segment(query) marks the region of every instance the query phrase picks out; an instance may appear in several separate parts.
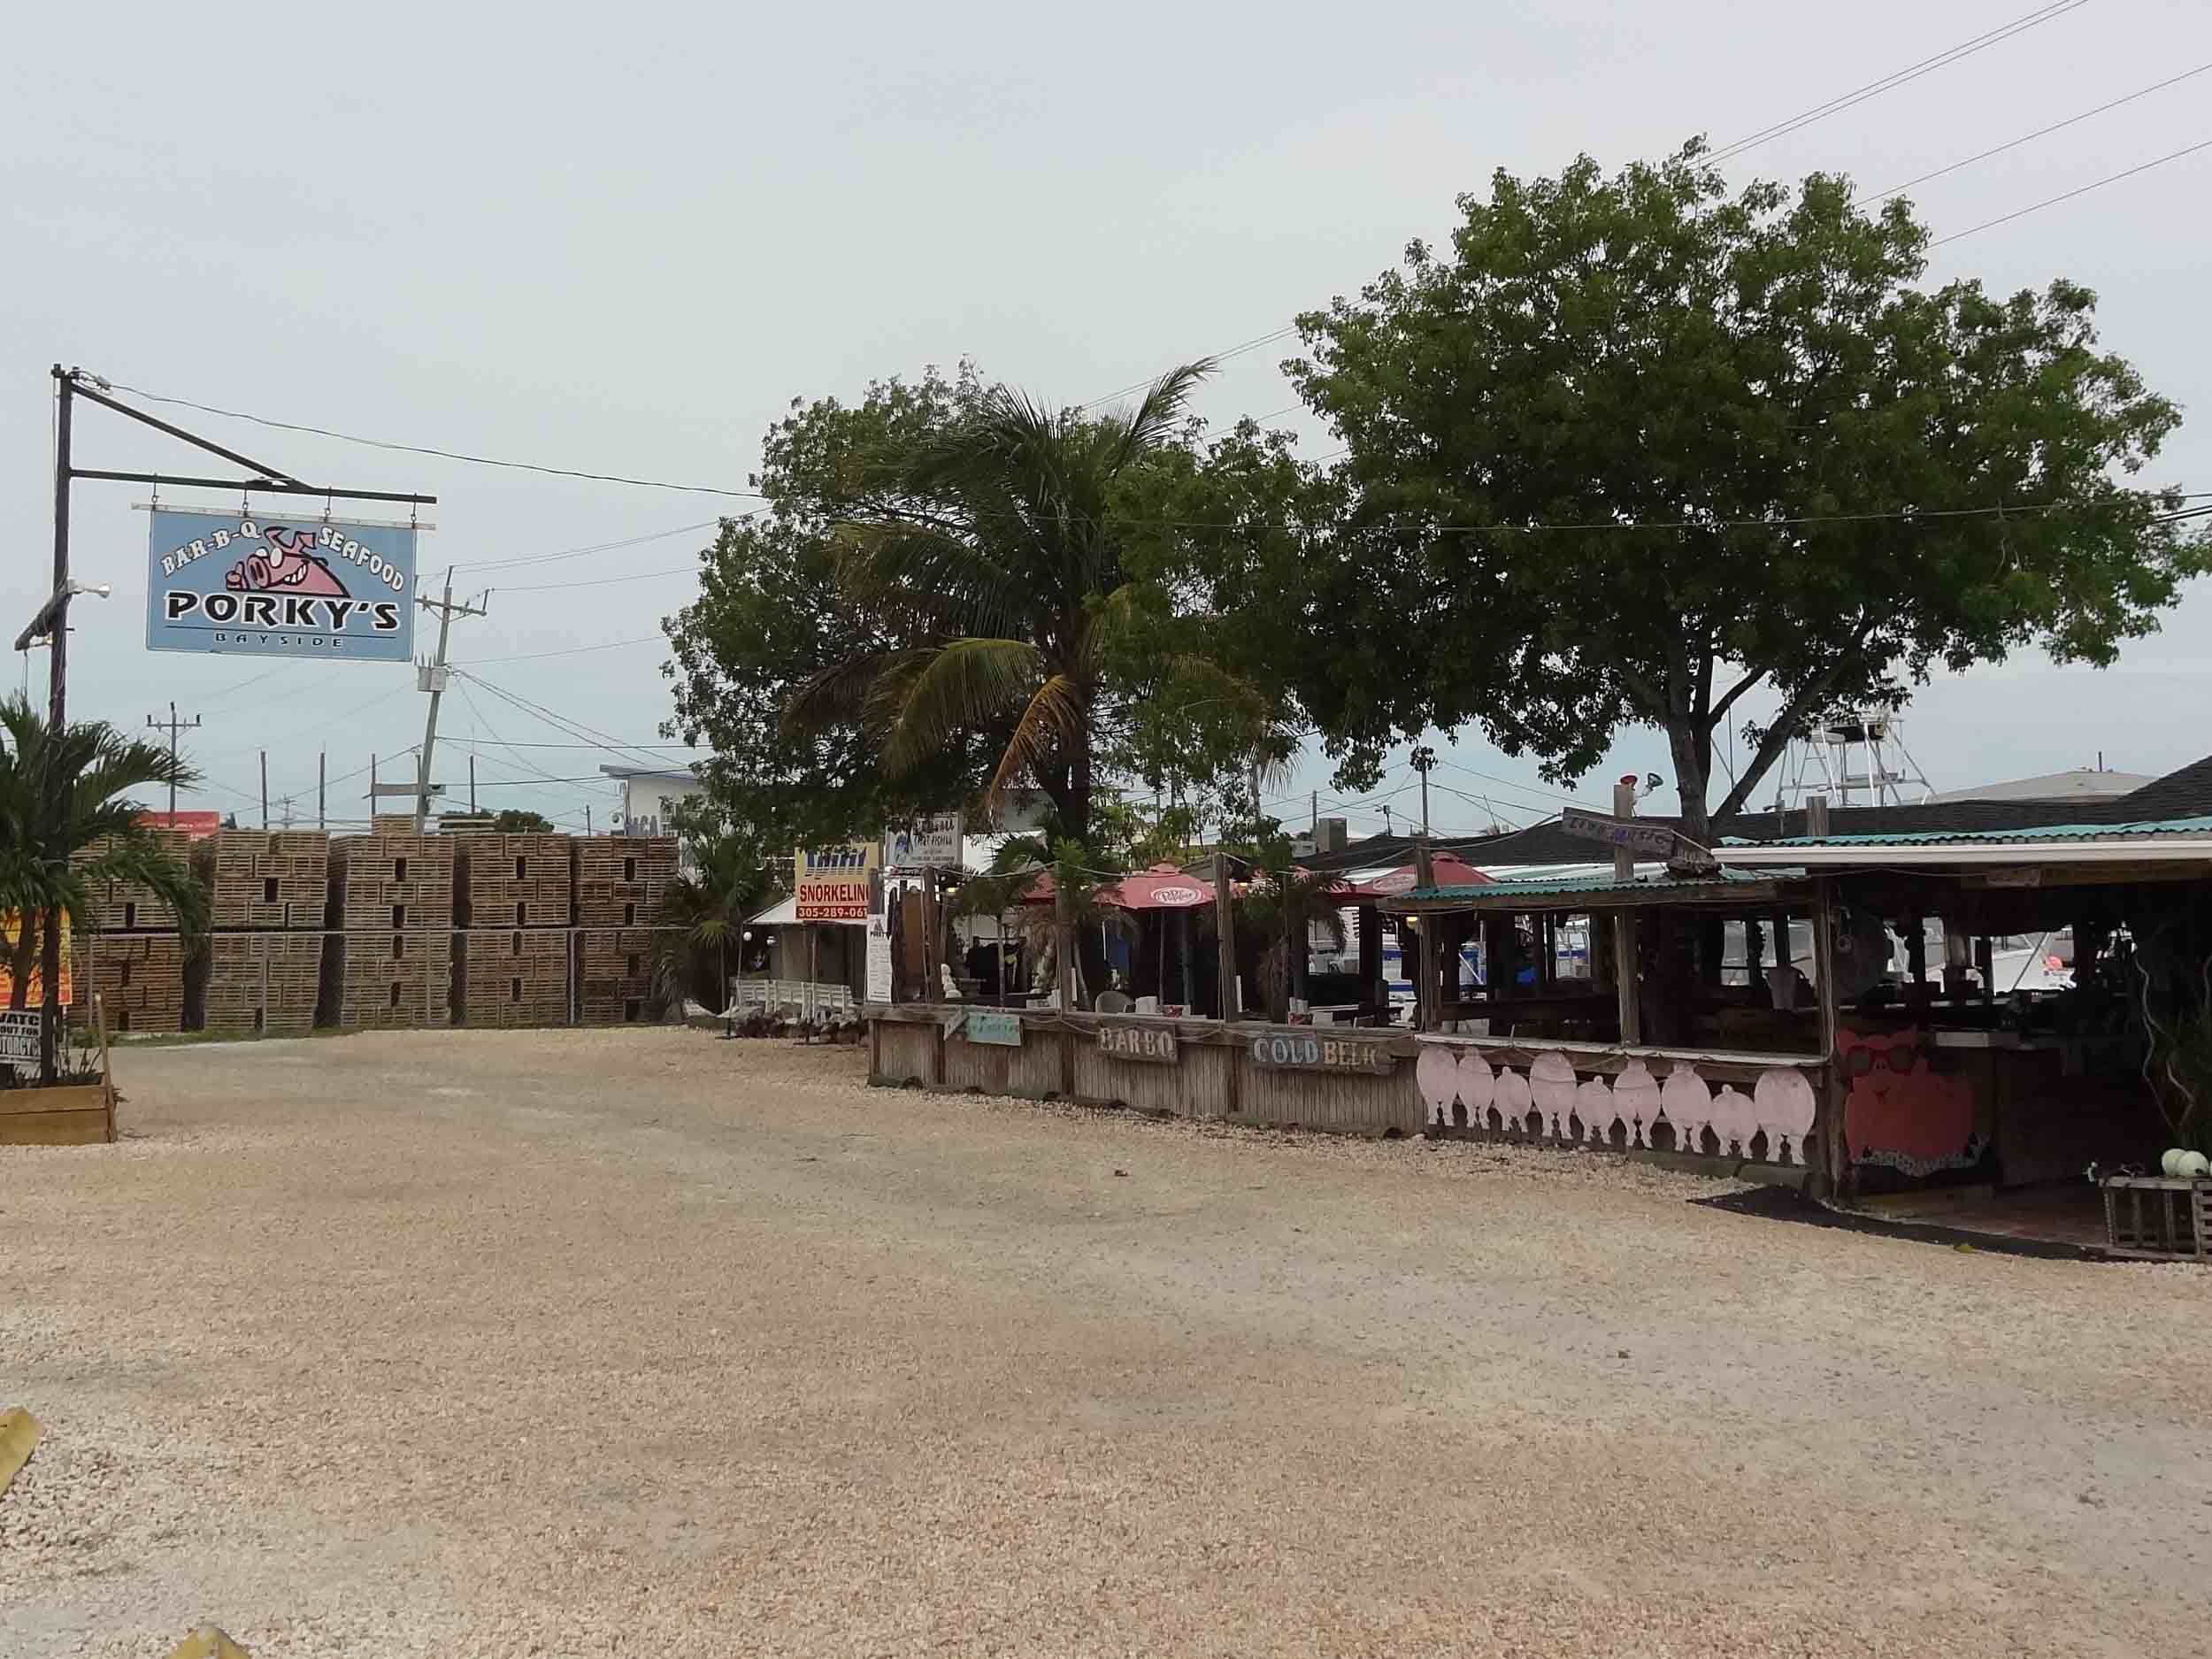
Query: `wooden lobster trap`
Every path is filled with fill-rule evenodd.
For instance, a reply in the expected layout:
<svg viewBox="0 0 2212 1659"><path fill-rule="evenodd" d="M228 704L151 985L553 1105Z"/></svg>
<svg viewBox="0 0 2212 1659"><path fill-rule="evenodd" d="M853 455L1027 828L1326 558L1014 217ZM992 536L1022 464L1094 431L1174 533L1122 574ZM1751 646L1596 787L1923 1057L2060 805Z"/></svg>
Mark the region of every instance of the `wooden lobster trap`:
<svg viewBox="0 0 2212 1659"><path fill-rule="evenodd" d="M2108 1252L2115 1256L2139 1259L2212 1261L2212 1179L2164 1177L2115 1176L2101 1181L2106 1207Z"/></svg>

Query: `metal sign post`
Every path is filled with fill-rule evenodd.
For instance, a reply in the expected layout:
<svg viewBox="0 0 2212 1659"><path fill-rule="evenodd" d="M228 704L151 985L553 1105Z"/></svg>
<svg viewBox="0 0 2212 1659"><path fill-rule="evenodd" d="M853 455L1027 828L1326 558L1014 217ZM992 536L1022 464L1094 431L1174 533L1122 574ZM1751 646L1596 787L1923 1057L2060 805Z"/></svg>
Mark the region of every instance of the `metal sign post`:
<svg viewBox="0 0 2212 1659"><path fill-rule="evenodd" d="M315 486L115 399L111 383L75 367L65 368L58 363L50 367L58 399L55 457L53 593L17 642L20 650L40 634L50 640L49 726L58 735L65 725L67 611L73 588L70 575L70 485L77 479L211 488L247 495L257 493L396 502L415 506L435 504L435 496L404 493L353 490ZM81 397L248 471L244 480L78 467L74 463L73 439L74 402ZM60 926L50 917L43 943L44 997L41 1013L41 1081L50 1082L57 1077L60 1026ZM49 849L49 855L58 861L66 849ZM52 787L64 789L69 780L58 778Z"/></svg>

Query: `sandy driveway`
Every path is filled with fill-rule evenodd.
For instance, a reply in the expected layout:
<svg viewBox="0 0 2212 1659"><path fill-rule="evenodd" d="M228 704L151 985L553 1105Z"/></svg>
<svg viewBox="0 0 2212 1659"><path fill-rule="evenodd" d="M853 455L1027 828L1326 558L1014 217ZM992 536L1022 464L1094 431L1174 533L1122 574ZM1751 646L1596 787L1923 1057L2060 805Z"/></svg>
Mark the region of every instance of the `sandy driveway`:
<svg viewBox="0 0 2212 1659"><path fill-rule="evenodd" d="M0 1655L158 1655L203 1618L270 1655L1120 1654L2200 1653L2212 1640L2212 1274L2005 1258L1747 1218L1690 1204L1714 1187L1583 1155L1277 1138L859 1087L854 1055L639 1032L420 1033L128 1053L124 1146L0 1152L0 1402L30 1405L49 1437L0 1508Z"/></svg>

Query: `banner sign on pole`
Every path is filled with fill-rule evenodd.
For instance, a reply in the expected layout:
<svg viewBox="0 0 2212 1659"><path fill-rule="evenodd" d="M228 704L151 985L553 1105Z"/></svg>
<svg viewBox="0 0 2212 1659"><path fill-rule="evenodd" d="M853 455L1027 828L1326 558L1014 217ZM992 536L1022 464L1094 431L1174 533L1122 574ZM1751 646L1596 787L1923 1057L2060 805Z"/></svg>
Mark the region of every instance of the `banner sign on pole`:
<svg viewBox="0 0 2212 1659"><path fill-rule="evenodd" d="M798 922L865 922L869 915L872 875L877 871L880 845L870 840L799 851L795 856L795 890Z"/></svg>
<svg viewBox="0 0 2212 1659"><path fill-rule="evenodd" d="M958 871L964 864L963 818L959 814L918 818L910 826L892 829L885 837L885 868L893 871L918 871L926 868Z"/></svg>
<svg viewBox="0 0 2212 1659"><path fill-rule="evenodd" d="M0 1065L20 1071L35 1070L41 1064L41 1015L36 1010L0 1010Z"/></svg>
<svg viewBox="0 0 2212 1659"><path fill-rule="evenodd" d="M11 910L0 914L0 1009L13 1002L12 972L4 964L12 960L22 922L19 911ZM61 960L60 1000L64 1007L73 1006L73 924L65 909L61 912ZM43 1006L44 992L42 967L35 952L29 972L26 1000L26 1008L34 1011Z"/></svg>
<svg viewBox="0 0 2212 1659"><path fill-rule="evenodd" d="M319 517L291 518L234 511L153 510L148 588L148 649L155 650L404 663L412 657L418 529L411 526L332 522Z"/></svg>

